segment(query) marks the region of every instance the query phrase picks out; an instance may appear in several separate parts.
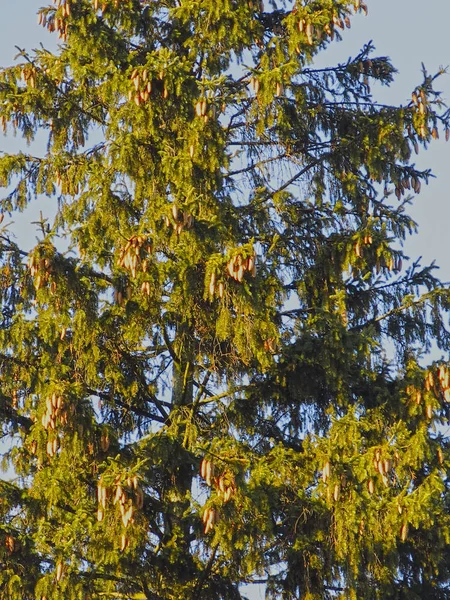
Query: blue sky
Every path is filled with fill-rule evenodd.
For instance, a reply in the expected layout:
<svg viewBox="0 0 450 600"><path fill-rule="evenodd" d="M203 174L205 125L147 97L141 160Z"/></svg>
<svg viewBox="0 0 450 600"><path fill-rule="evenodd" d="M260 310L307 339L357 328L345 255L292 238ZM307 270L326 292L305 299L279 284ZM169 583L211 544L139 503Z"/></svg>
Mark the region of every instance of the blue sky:
<svg viewBox="0 0 450 600"><path fill-rule="evenodd" d="M357 53L364 43L373 40L378 54L389 56L399 72L392 87L376 90L376 95L380 101L406 104L414 87L421 81L421 61L431 73L450 64L450 47L448 25L450 21L450 0L366 0L370 11L367 17L359 16L353 19L351 29L343 32L344 41L334 44L318 58L318 65L333 64ZM419 234L406 243L407 253L413 258L423 256L423 262L437 261L441 268L440 277L445 281L450 281L450 236L448 232L450 220L450 144L440 140L431 145L428 151L421 153L417 159L417 165L422 168L430 167L437 178L432 180L429 186L422 186L422 192L415 200L411 213L419 225ZM42 0L0 0L0 66L12 64L16 46L30 50L43 42L46 47L53 47L56 39L36 24L36 9L46 3ZM32 218L15 219L17 236L33 245L34 228L25 222L35 219L35 212ZM17 138L0 138L0 150L14 151L23 146ZM450 104L450 74L441 78L438 87ZM255 588L248 595L253 600L263 599L263 590Z"/></svg>

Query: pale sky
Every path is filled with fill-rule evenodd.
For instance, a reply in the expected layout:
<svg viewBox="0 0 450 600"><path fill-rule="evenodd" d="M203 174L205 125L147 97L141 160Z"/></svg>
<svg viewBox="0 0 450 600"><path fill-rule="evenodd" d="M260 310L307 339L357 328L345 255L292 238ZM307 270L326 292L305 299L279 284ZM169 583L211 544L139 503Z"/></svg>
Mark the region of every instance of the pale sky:
<svg viewBox="0 0 450 600"><path fill-rule="evenodd" d="M366 0L370 11L368 17L358 16L352 20L352 28L343 32L344 40L329 47L326 53L319 56L317 62L321 66L347 60L350 55L355 56L364 43L373 40L378 55L389 56L399 72L391 88L377 90L376 95L380 101L406 104L414 87L421 82L421 61L431 74L441 67L450 65L450 44L449 40L450 0ZM435 260L440 266L440 277L445 281L450 281L450 236L447 231L450 223L450 144L440 140L433 143L426 152L420 154L416 162L420 168L431 168L437 179L431 180L430 186L422 186L422 192L416 199L410 213L419 224L419 233L406 244L407 253L413 258L423 255L423 263ZM12 64L16 46L30 50L43 42L46 47L53 47L56 38L37 25L36 11L39 6L47 4L44 0L0 0L0 65L4 66ZM33 243L33 229L16 219L19 237ZM0 150L14 151L19 148L19 139L0 137ZM450 104L450 74L442 77L437 86ZM262 589L254 589L248 594L251 600L258 600L264 597Z"/></svg>

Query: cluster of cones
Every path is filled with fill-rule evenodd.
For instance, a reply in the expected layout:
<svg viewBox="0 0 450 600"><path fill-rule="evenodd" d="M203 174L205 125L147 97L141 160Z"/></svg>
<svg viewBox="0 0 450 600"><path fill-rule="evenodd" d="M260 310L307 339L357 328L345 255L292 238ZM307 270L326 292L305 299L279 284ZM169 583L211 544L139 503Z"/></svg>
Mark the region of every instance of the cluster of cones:
<svg viewBox="0 0 450 600"><path fill-rule="evenodd" d="M209 487L214 487L218 497L222 499L224 503L229 501L236 493L236 487L234 475L229 471L225 471L217 475L215 473L216 469L214 464L209 460L204 458L201 462L200 469L200 475L206 482ZM219 510L215 507L206 507L203 513L203 521L205 534L209 533L217 522L219 518Z"/></svg>

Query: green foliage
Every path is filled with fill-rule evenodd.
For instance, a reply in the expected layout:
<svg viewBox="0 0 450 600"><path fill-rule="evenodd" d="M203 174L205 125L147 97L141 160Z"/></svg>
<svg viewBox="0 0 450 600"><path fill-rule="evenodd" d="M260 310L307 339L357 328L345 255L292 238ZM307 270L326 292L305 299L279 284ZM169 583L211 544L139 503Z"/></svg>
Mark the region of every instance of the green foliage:
<svg viewBox="0 0 450 600"><path fill-rule="evenodd" d="M417 228L406 209L431 172L416 170L411 155L449 128L447 111L427 71L404 107L380 105L370 94L373 82L390 85L396 72L387 57L376 57L370 44L345 63L317 70L312 61L366 5L358 0L318 0L265 6L253 0L162 3L158 0L62 0L39 11L40 23L61 38L57 51L20 52L14 65L0 71L0 120L5 132L37 143L46 135L45 150L0 156L1 213L12 215L47 197L54 200L56 217L38 224L39 243L28 253L19 248L5 224L0 233L0 296L3 318L0 330L1 426L10 443L4 447L4 466L11 469L12 480L0 482L0 595L11 600L183 599L240 600L246 583L264 581L268 598L441 599L448 597L450 531L448 490L450 371L444 359L425 367L423 354L435 344L447 358L450 338L446 323L450 292L434 275L434 265L423 267L404 258L401 243Z"/></svg>

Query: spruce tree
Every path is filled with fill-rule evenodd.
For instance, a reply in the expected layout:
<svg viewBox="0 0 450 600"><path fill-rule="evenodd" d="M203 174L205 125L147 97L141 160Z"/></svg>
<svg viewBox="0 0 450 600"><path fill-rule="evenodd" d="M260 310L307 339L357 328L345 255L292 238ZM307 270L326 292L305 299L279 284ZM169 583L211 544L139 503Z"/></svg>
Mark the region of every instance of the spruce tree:
<svg viewBox="0 0 450 600"><path fill-rule="evenodd" d="M404 106L382 105L372 96L371 85L392 83L396 69L369 44L346 63L315 69L313 57L338 39L356 12L368 12L360 0L309 0L287 3L252 0L60 0L39 10L39 22L59 37L58 50L20 51L15 64L0 71L0 118L5 134L46 140L42 152L3 153L0 158L1 209L5 217L0 239L2 325L0 329L1 422L3 434L12 438L3 461L14 477L0 482L0 597L10 600L185 600L237 600L245 597L245 582L262 581L271 599L445 599L450 594L449 443L447 435L450 395L448 289L436 279L434 268L403 257L402 241L416 230L407 207L431 174L414 166L414 153L448 129L448 114L435 86L435 76L426 73ZM34 248L20 246L7 224L13 215L46 196L55 200L56 217L41 219ZM435 345L443 358L429 365L425 355Z"/></svg>

